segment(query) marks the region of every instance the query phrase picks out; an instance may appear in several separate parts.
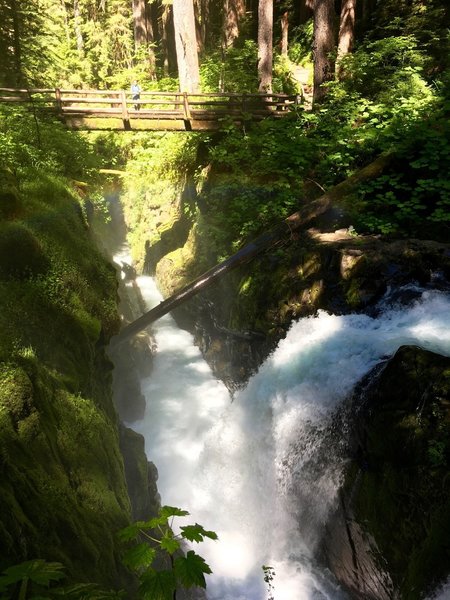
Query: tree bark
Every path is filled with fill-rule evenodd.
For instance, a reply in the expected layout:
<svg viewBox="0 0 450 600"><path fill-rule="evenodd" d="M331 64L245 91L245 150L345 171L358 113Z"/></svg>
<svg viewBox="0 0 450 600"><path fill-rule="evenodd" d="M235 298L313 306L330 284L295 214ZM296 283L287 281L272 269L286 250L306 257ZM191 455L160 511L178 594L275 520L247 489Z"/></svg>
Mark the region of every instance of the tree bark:
<svg viewBox="0 0 450 600"><path fill-rule="evenodd" d="M299 11L299 15L298 19L300 24L305 24L313 15L314 4L314 0L301 0L298 10Z"/></svg>
<svg viewBox="0 0 450 600"><path fill-rule="evenodd" d="M14 60L15 78L18 86L21 87L23 82L22 61L22 51L20 37L20 19L16 0L11 0L11 8L13 28L13 50Z"/></svg>
<svg viewBox="0 0 450 600"><path fill-rule="evenodd" d="M76 42L78 52L81 58L84 54L84 42L81 27L81 16L79 4L79 0L73 0L74 22L74 26Z"/></svg>
<svg viewBox="0 0 450 600"><path fill-rule="evenodd" d="M135 47L136 49L143 44L147 44L147 25L146 4L145 0L132 0L133 23L134 37Z"/></svg>
<svg viewBox="0 0 450 600"><path fill-rule="evenodd" d="M340 19L339 38L338 42L337 65L339 71L339 61L352 50L354 41L355 27L355 22L356 0L342 0Z"/></svg>
<svg viewBox="0 0 450 600"><path fill-rule="evenodd" d="M259 0L258 11L258 69L259 91L263 93L268 93L272 91L272 79L273 31L273 0Z"/></svg>
<svg viewBox="0 0 450 600"><path fill-rule="evenodd" d="M326 92L322 85L332 79L334 72L334 64L330 55L335 49L335 22L336 16L334 8L334 0L315 0L314 7L314 45L313 49L314 59L314 80L313 103L320 101L324 96Z"/></svg>
<svg viewBox="0 0 450 600"><path fill-rule="evenodd" d="M199 91L200 87L199 67L196 37L196 29L194 11L193 0L173 0L173 12L175 35L176 50L180 87L180 91L194 93Z"/></svg>
<svg viewBox="0 0 450 600"><path fill-rule="evenodd" d="M158 15L157 22L158 24L159 38L161 42L161 64L164 74L168 75L176 70L177 66L174 31L173 24L173 13L172 6L159 4L158 7Z"/></svg>
<svg viewBox="0 0 450 600"><path fill-rule="evenodd" d="M287 57L288 53L288 41L289 19L289 11L284 11L281 17L281 55Z"/></svg>
<svg viewBox="0 0 450 600"><path fill-rule="evenodd" d="M245 0L225 0L224 9L224 47L227 48L231 47L236 39L238 38L240 30L240 24L241 20L245 14Z"/></svg>

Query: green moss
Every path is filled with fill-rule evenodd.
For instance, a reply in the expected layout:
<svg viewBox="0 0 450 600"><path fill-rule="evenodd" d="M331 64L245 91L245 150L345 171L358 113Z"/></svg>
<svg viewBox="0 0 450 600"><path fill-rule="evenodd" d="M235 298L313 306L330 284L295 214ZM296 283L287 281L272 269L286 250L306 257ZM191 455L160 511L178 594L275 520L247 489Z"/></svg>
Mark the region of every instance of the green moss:
<svg viewBox="0 0 450 600"><path fill-rule="evenodd" d="M33 180L22 181L20 220L14 220L14 210L8 210L8 220L0 223L0 446L0 569L25 560L38 557L65 563L71 581L94 581L105 585L122 587L127 584L128 576L120 565L118 544L114 534L130 520L130 509L118 439L117 421L111 398L111 366L104 354L104 344L118 328L115 273L94 247L77 199L62 180L34 173Z"/></svg>
<svg viewBox="0 0 450 600"><path fill-rule="evenodd" d="M11 277L22 278L35 276L45 272L48 267L48 262L41 245L35 235L24 225L20 223L7 222L0 224L0 277L7 278Z"/></svg>

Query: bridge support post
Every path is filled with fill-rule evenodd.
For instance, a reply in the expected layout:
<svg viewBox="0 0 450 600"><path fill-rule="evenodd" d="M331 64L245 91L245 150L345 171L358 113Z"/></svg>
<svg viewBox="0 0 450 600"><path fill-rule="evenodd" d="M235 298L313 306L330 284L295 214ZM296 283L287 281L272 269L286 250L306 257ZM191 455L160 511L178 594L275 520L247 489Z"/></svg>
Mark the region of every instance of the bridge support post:
<svg viewBox="0 0 450 600"><path fill-rule="evenodd" d="M127 103L126 94L124 90L122 90L120 94L122 111L122 118L125 131L126 130L131 130L131 128L128 110Z"/></svg>
<svg viewBox="0 0 450 600"><path fill-rule="evenodd" d="M188 93L184 91L183 96L183 101L184 119L185 129L188 131L192 131L191 115L188 97Z"/></svg>
<svg viewBox="0 0 450 600"><path fill-rule="evenodd" d="M58 117L62 118L63 116L63 109L61 95L61 91L58 87L57 89L56 87L55 92L56 108Z"/></svg>

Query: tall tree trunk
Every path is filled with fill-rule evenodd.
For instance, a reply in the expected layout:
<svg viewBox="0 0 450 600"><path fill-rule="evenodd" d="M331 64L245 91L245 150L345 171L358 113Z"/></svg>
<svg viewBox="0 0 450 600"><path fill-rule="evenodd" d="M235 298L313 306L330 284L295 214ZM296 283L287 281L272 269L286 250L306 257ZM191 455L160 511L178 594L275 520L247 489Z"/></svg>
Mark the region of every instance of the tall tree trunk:
<svg viewBox="0 0 450 600"><path fill-rule="evenodd" d="M194 0L193 4L194 8L195 27L196 33L196 40L198 52L201 54L204 50L205 46L206 28L206 24L205 17L203 12L204 6L204 2L201 2L201 0Z"/></svg>
<svg viewBox="0 0 450 600"><path fill-rule="evenodd" d="M336 16L334 8L334 0L315 0L314 9L314 80L313 103L320 101L324 96L326 92L322 85L333 78L334 70L334 66L333 61L330 55L335 49L335 24Z"/></svg>
<svg viewBox="0 0 450 600"><path fill-rule="evenodd" d="M196 29L194 11L193 0L173 0L173 12L176 48L178 70L180 85L180 91L185 92L199 92L200 83L198 56L196 40Z"/></svg>
<svg viewBox="0 0 450 600"><path fill-rule="evenodd" d="M224 47L227 48L231 47L238 36L240 31L240 23L245 13L246 8L245 5L245 0L225 0L224 7Z"/></svg>
<svg viewBox="0 0 450 600"><path fill-rule="evenodd" d="M284 11L281 17L281 55L287 57L288 53L288 41L289 19L289 11Z"/></svg>
<svg viewBox="0 0 450 600"><path fill-rule="evenodd" d="M153 32L150 8L147 4L147 0L132 0L133 24L135 48L136 52L141 46L145 46L146 50L146 59L150 76L154 75L155 69L155 54L152 46L153 40Z"/></svg>
<svg viewBox="0 0 450 600"><path fill-rule="evenodd" d="M164 5L159 2L157 8L158 15L157 18L159 37L161 44L161 66L165 75L168 75L176 71L177 65L175 45L175 40L173 22L173 10L171 5Z"/></svg>
<svg viewBox="0 0 450 600"><path fill-rule="evenodd" d="M337 58L338 68L339 70L339 63L340 59L351 51L353 47L355 28L355 22L356 0L342 0L340 19L339 37Z"/></svg>
<svg viewBox="0 0 450 600"><path fill-rule="evenodd" d="M156 79L156 57L154 48L155 46L155 39L151 5L146 2L146 13L147 35L147 55L150 74L152 79Z"/></svg>
<svg viewBox="0 0 450 600"><path fill-rule="evenodd" d="M20 19L16 0L11 0L11 8L13 28L13 45L14 61L15 79L19 87L21 87L23 83L22 60L22 51L20 37Z"/></svg>
<svg viewBox="0 0 450 600"><path fill-rule="evenodd" d="M81 17L79 4L79 0L73 0L74 22L74 26L76 41L77 49L81 58L84 54L84 42L82 34L81 25Z"/></svg>
<svg viewBox="0 0 450 600"><path fill-rule="evenodd" d="M61 0L61 8L63 16L65 28L67 42L70 43L70 36L69 19L67 11L67 8L65 0Z"/></svg>
<svg viewBox="0 0 450 600"><path fill-rule="evenodd" d="M134 35L135 47L136 49L143 44L147 44L147 25L146 4L146 0L132 0L133 23Z"/></svg>
<svg viewBox="0 0 450 600"><path fill-rule="evenodd" d="M258 11L258 69L259 91L263 93L271 92L272 88L272 68L273 40L273 0L259 0Z"/></svg>

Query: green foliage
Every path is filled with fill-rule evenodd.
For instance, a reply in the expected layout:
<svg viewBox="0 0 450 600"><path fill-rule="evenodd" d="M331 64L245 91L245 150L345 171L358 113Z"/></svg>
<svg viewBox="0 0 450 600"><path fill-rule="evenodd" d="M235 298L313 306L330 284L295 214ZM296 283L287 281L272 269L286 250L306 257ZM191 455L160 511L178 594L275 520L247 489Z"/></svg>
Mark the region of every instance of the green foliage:
<svg viewBox="0 0 450 600"><path fill-rule="evenodd" d="M137 541L141 539L146 541L134 545L125 552L124 559L125 564L137 572L140 580L140 596L145 599L152 600L172 600L177 587L189 588L195 586L206 588L205 574L210 574L211 570L202 557L191 550L182 555L183 545L186 540L190 541L201 542L206 538L217 540L216 532L205 530L200 524L181 526L179 534L174 534L172 527L174 517L183 517L190 514L186 511L176 507L164 506L160 508L158 516L148 521L139 521L122 530L118 535L123 542ZM157 569L152 566L158 562L168 565L165 569Z"/></svg>
<svg viewBox="0 0 450 600"><path fill-rule="evenodd" d="M56 27L53 20L48 18L49 11L56 7L56 15L60 9L53 0L30 0L26 2L13 2L9 0L4 0L0 5L0 19L2 23L0 34L0 86L22 86L39 87L45 85L48 76L54 72L54 67L58 62L58 56L54 47L62 41L62 32L60 28Z"/></svg>
<svg viewBox="0 0 450 600"><path fill-rule="evenodd" d="M27 177L27 171L34 170L41 170L48 174L62 175L69 178L86 180L93 176L101 165L101 160L94 152L88 137L75 132L69 131L59 122L42 118L35 119L26 108L2 106L0 110L0 158L3 169L9 170L20 181L21 176Z"/></svg>
<svg viewBox="0 0 450 600"><path fill-rule="evenodd" d="M366 43L360 46L355 52L344 57L342 65L343 72L348 72L348 84L354 92L364 93L365 97L375 99L381 97L387 103L389 96L389 91L395 95L389 99L391 103L395 102L400 94L415 93L413 73L420 73L424 67L425 57L416 40L413 36L397 36ZM386 78L389 78L389 90L385 87Z"/></svg>
<svg viewBox="0 0 450 600"><path fill-rule="evenodd" d="M138 265L142 265L145 259L147 234L151 231L151 244L155 243L160 239L161 231L156 231L150 224L154 212L158 213L162 231L169 229L182 213L181 197L184 186L196 168L196 157L200 136L194 133L187 136L181 136L176 133L151 133L139 134L135 133L127 139L125 151L128 156L127 167L127 177L124 182L124 191L122 199L127 212L129 235L133 256ZM185 207L191 203L191 199L187 197Z"/></svg>
<svg viewBox="0 0 450 600"><path fill-rule="evenodd" d="M231 47L226 50L224 54L220 52L212 53L203 59L200 70L202 90L212 92L220 90L228 92L243 93L255 93L258 89L258 80L256 67L257 63L257 46L255 42L251 40L246 40L241 48Z"/></svg>
<svg viewBox="0 0 450 600"><path fill-rule="evenodd" d="M358 218L358 226L362 229L367 228L372 231L409 235L447 239L450 225L450 183L448 177L450 166L450 129L446 115L438 113L424 123L420 123L410 132L411 139L399 156L395 168L374 180L362 186L360 193L365 208Z"/></svg>
<svg viewBox="0 0 450 600"><path fill-rule="evenodd" d="M115 415L110 396L110 366L103 354L104 343L118 328L115 272L95 248L90 238L77 189L86 190L87 186L77 181L76 187L63 176L80 177L92 175L99 162L87 138L64 130L60 124L33 119L27 112L2 110L0 130L3 167L0 173L0 200L2 204L0 227L0 329L0 464L2 471L0 486L0 569L34 555L66 564L73 581L124 582L124 569L119 566L117 544L112 533L126 523L129 506L118 443Z"/></svg>
<svg viewBox="0 0 450 600"><path fill-rule="evenodd" d="M404 0L388 0L377 5L373 18L374 28L369 31L370 38L381 38L402 35L413 36L418 43L426 58L426 70L429 76L434 76L435 72L449 67L449 45L448 28L450 24L450 15L447 0L430 0L425 3L420 0L412 0L408 2Z"/></svg>
<svg viewBox="0 0 450 600"><path fill-rule="evenodd" d="M40 559L35 559L7 568L0 577L0 598L7 600L13 597L19 600L47 600L64 597L74 600L105 600L109 598L119 599L124 597L122 592L102 591L96 584L76 584L68 586L56 586L52 585L65 577L63 572L64 566L60 563L47 561ZM14 591L18 594L13 596Z"/></svg>
<svg viewBox="0 0 450 600"><path fill-rule="evenodd" d="M298 95L301 91L300 86L294 77L292 71L292 65L289 60L280 55L276 55L274 60L273 69L273 75L272 86L273 92L291 95Z"/></svg>
<svg viewBox="0 0 450 600"><path fill-rule="evenodd" d="M28 580L42 586L48 586L51 582L58 581L64 577L62 572L63 566L59 563L48 563L41 559L30 561L8 568L0 578L0 590L4 590L11 585L15 584L24 580Z"/></svg>
<svg viewBox="0 0 450 600"><path fill-rule="evenodd" d="M311 53L311 49L313 46L313 19L309 19L307 22L301 25L294 27L290 33L290 38L288 51L288 55L291 61L296 64L304 64L304 62L310 60Z"/></svg>

